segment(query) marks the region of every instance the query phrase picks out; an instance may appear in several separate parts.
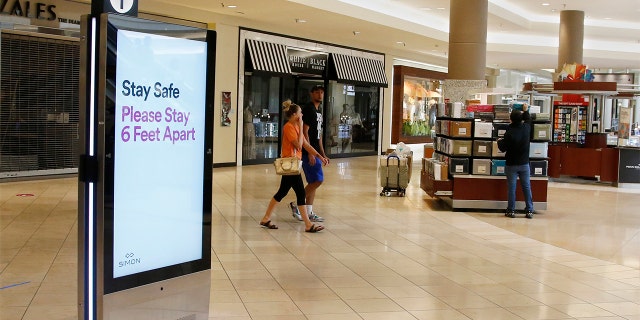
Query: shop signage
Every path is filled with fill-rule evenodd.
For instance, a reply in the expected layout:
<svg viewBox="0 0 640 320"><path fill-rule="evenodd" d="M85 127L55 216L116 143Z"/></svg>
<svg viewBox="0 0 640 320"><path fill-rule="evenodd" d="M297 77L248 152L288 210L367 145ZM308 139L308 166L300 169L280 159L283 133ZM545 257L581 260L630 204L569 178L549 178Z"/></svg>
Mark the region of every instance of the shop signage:
<svg viewBox="0 0 640 320"><path fill-rule="evenodd" d="M323 75L327 63L328 57L327 53L316 52L295 48L287 48L287 54L292 73L318 75Z"/></svg>
<svg viewBox="0 0 640 320"><path fill-rule="evenodd" d="M98 15L102 13L115 13L137 17L138 13L138 0L91 0L92 8L92 15Z"/></svg>
<svg viewBox="0 0 640 320"><path fill-rule="evenodd" d="M3 14L27 18L32 18L51 21L56 20L57 16L55 10L56 6L54 5L40 2L36 2L16 0L0 0L0 12Z"/></svg>
<svg viewBox="0 0 640 320"><path fill-rule="evenodd" d="M621 148L619 156L619 166L618 183L640 183L640 151L636 149L631 149Z"/></svg>

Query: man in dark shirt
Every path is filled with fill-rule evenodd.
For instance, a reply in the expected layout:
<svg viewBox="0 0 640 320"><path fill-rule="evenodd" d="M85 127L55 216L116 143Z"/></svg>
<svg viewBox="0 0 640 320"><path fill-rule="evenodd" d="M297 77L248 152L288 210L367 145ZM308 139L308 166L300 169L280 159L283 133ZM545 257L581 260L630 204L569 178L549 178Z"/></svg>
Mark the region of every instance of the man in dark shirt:
<svg viewBox="0 0 640 320"><path fill-rule="evenodd" d="M310 94L311 101L303 107L302 111L303 115L303 132L310 145L320 154L318 157L310 156L304 148L302 158L303 165L302 165L308 185L305 187L306 197L306 210L309 215L310 220L316 222L321 222L325 220L315 213L312 206L314 201L316 190L322 183L324 179L322 166L329 163L329 159L326 155L324 148L322 137L323 131L323 118L321 106L324 95L324 87L320 85L311 87ZM302 220L296 207L290 204L293 216Z"/></svg>
<svg viewBox="0 0 640 320"><path fill-rule="evenodd" d="M532 197L530 178L529 153L530 145L531 119L528 110L528 105L524 103L522 112L518 110L513 110L510 115L511 123L503 138L498 140L498 147L502 152L506 152L506 164L505 171L507 179L508 195L508 202L505 217L515 218L516 186L518 177L525 200L525 214L528 219L533 218L534 211Z"/></svg>

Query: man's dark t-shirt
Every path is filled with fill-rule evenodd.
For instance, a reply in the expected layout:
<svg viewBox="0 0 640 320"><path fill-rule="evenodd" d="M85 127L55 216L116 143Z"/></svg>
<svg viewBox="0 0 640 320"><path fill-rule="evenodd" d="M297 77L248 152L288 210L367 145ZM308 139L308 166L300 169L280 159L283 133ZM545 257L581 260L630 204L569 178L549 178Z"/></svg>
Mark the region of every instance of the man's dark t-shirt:
<svg viewBox="0 0 640 320"><path fill-rule="evenodd" d="M309 126L308 132L310 145L320 153L320 140L322 133L323 117L319 107L317 111L312 101L302 108L303 118L303 123ZM307 151L303 148L303 155L307 155Z"/></svg>

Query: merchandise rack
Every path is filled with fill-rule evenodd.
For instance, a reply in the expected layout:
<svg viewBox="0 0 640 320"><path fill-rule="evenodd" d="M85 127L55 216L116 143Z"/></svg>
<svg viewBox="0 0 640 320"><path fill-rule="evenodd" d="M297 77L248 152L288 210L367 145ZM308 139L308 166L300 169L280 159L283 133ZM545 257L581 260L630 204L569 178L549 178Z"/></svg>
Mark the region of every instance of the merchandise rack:
<svg viewBox="0 0 640 320"><path fill-rule="evenodd" d="M502 175L455 174L455 169L449 162L449 180L436 180L423 170L421 174L420 186L429 196L443 200L454 209L492 209L499 210L507 208L507 184L506 177ZM531 183L533 203L536 210L547 210L548 177L545 171L544 176L531 176ZM436 134L436 142L439 136L445 140L497 141L497 134L490 138L474 136L476 120L468 118L437 117L437 120L471 122L471 137L456 137L455 133L449 132ZM469 159L469 173L473 172L473 159L503 160L503 156L493 154L489 156L474 156L473 152L468 156L454 155L455 151L447 150L441 146L436 145L436 156L446 160L460 157ZM524 197L519 185L516 189L516 209L520 210L525 208ZM492 122L496 132L496 124L503 124L509 120L495 118ZM531 157L531 161L540 160L549 160L549 157ZM550 121L535 120L531 123L550 123ZM533 139L532 142L540 142L549 140L537 140Z"/></svg>

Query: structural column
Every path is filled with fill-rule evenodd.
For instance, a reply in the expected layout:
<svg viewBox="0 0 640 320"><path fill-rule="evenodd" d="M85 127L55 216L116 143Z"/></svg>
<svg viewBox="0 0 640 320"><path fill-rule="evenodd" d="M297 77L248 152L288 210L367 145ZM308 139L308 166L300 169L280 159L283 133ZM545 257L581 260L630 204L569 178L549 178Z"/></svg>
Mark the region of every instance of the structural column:
<svg viewBox="0 0 640 320"><path fill-rule="evenodd" d="M486 48L487 28L488 0L450 0L449 48L448 69L448 79L469 80L484 80L486 67Z"/></svg>
<svg viewBox="0 0 640 320"><path fill-rule="evenodd" d="M584 19L584 12L576 10L563 10L560 14L559 43L557 72L561 71L564 64L571 64L575 63L582 64L583 60Z"/></svg>

